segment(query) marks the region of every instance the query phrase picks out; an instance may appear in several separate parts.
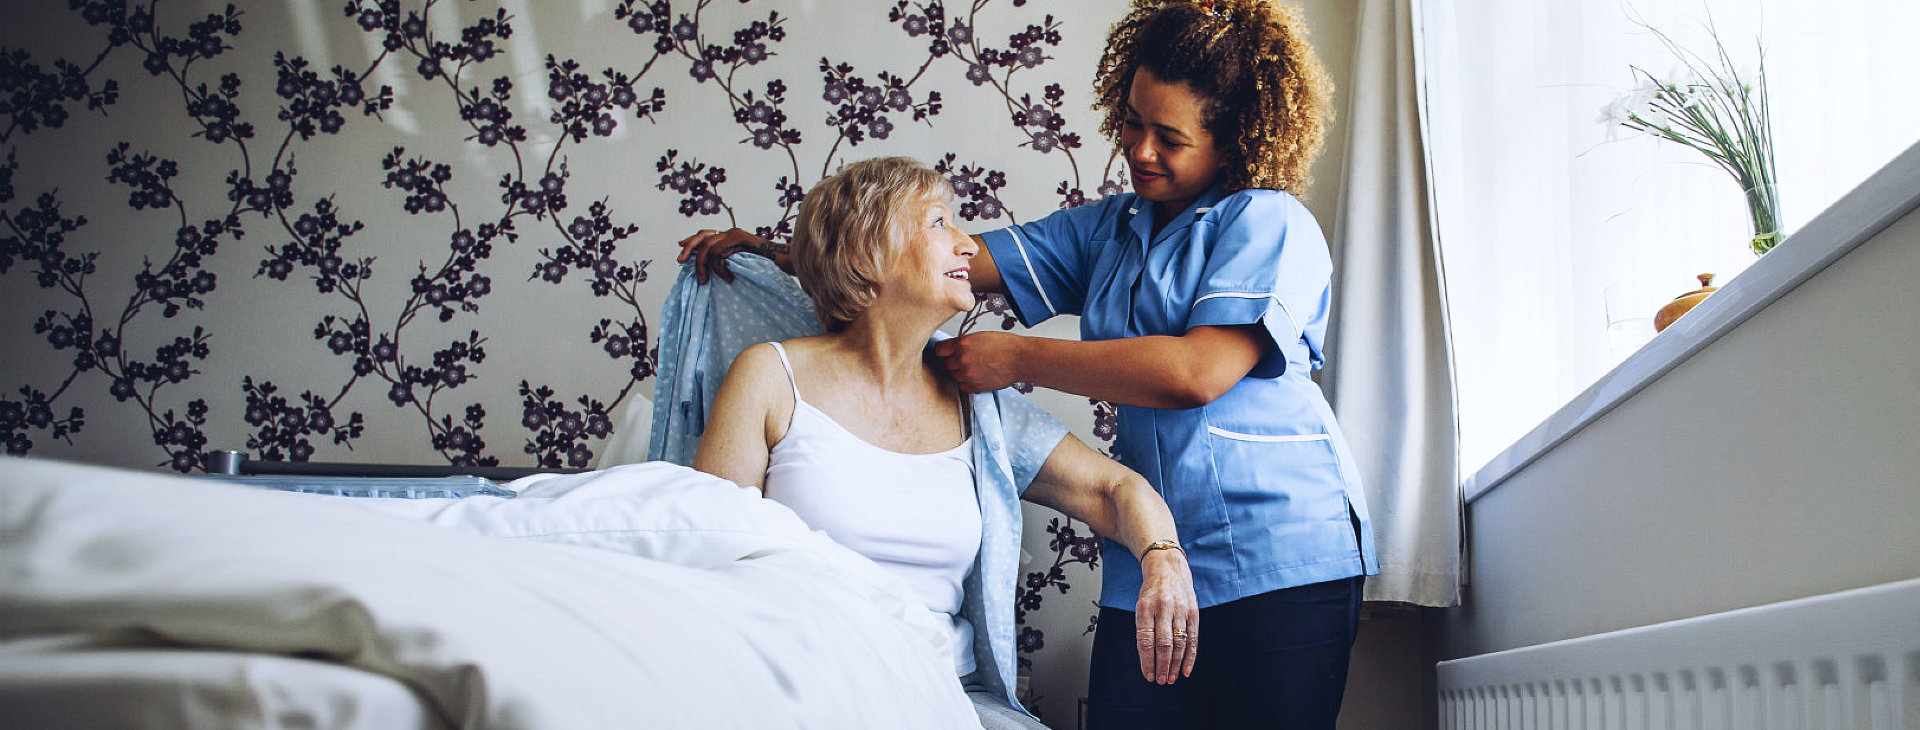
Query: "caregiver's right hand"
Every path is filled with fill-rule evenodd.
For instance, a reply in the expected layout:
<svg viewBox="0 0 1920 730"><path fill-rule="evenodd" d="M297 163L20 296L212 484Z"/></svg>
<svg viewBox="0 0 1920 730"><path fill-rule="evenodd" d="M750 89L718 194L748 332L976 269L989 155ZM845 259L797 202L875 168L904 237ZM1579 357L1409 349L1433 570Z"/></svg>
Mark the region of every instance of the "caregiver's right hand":
<svg viewBox="0 0 1920 730"><path fill-rule="evenodd" d="M766 240L740 228L734 228L724 231L704 229L680 241L681 252L677 258L677 262L683 264L690 260L694 262L697 283L705 284L711 274L718 274L723 281L731 283L734 277L724 260L733 253L754 248L766 244Z"/></svg>

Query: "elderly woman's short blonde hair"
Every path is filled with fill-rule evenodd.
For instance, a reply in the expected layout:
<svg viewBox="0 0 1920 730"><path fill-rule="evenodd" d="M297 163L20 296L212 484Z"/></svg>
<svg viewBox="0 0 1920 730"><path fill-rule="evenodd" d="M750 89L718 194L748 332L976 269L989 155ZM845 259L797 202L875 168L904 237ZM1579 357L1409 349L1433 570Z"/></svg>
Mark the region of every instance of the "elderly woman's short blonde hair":
<svg viewBox="0 0 1920 730"><path fill-rule="evenodd" d="M800 205L790 251L797 278L814 303L818 319L828 331L840 331L870 307L889 268L898 257L909 234L917 226L919 214L928 202L952 198L952 187L945 177L911 157L883 157L854 162L813 186Z"/></svg>

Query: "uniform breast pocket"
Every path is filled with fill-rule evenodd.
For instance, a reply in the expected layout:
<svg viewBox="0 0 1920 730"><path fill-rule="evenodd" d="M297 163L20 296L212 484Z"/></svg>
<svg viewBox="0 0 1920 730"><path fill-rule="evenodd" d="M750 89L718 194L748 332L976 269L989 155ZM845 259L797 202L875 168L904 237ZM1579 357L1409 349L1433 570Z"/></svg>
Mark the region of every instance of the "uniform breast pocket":
<svg viewBox="0 0 1920 730"><path fill-rule="evenodd" d="M1328 522L1347 523L1347 507L1339 459L1330 434L1256 434L1211 426L1207 428L1226 513L1237 542L1280 551L1284 563L1287 546L1300 546Z"/></svg>

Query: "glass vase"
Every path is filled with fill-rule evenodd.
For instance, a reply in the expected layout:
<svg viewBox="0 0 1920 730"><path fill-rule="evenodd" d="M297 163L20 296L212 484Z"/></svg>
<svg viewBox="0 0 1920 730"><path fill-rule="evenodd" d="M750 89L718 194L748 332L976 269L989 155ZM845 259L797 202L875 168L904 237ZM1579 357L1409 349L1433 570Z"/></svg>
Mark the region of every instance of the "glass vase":
<svg viewBox="0 0 1920 730"><path fill-rule="evenodd" d="M1756 256L1762 255L1773 248L1784 235L1779 222L1779 202L1776 185L1765 184L1752 187L1745 190L1752 226L1753 236L1750 242L1750 248Z"/></svg>

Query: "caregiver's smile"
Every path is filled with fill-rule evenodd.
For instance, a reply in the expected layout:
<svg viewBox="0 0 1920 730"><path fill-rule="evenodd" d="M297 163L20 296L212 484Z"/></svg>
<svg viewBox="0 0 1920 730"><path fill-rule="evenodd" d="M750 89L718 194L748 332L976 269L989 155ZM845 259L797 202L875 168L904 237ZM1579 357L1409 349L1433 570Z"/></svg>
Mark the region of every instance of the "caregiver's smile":
<svg viewBox="0 0 1920 730"><path fill-rule="evenodd" d="M1156 202L1160 221L1179 213L1218 181L1226 163L1224 154L1204 124L1205 101L1187 84L1163 82L1145 67L1136 70L1129 92L1126 112L1120 135L1135 193Z"/></svg>

